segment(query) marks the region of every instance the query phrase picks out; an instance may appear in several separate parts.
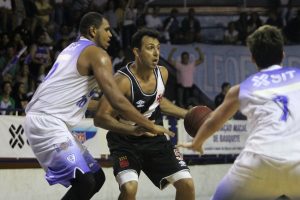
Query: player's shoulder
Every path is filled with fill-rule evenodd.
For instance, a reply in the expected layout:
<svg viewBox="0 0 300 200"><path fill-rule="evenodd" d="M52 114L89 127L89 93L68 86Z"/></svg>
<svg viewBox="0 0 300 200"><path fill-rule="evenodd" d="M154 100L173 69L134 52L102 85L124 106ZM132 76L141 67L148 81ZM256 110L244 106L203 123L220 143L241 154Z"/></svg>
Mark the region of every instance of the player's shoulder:
<svg viewBox="0 0 300 200"><path fill-rule="evenodd" d="M168 77L168 70L165 66L157 65L157 69L159 70L162 77L165 83L167 81Z"/></svg>
<svg viewBox="0 0 300 200"><path fill-rule="evenodd" d="M107 58L110 58L107 52L105 52L107 51L103 49L94 45L89 45L91 46L88 46L84 49L82 53L87 55L88 56L96 57L99 56Z"/></svg>
<svg viewBox="0 0 300 200"><path fill-rule="evenodd" d="M126 73L126 69L125 68L121 68L121 69L117 71L114 75L115 81L119 84L123 84L127 85L130 84L131 80L129 75Z"/></svg>
<svg viewBox="0 0 300 200"><path fill-rule="evenodd" d="M91 62L95 61L100 62L103 64L107 64L111 63L111 59L108 53L103 49L94 45L89 45L91 46L86 47L81 54L81 56L87 59Z"/></svg>

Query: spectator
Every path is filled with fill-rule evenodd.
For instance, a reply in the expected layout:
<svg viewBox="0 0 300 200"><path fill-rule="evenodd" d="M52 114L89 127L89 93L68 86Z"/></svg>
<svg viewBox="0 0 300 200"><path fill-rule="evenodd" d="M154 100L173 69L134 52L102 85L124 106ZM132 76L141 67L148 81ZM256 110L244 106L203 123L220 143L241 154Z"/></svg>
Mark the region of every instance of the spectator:
<svg viewBox="0 0 300 200"><path fill-rule="evenodd" d="M0 96L0 103L1 115L7 115L12 114L11 108L12 109L16 108L15 107L15 101L11 96L12 89L12 85L11 82L6 81L2 83L2 94Z"/></svg>
<svg viewBox="0 0 300 200"><path fill-rule="evenodd" d="M155 7L149 7L148 10L146 17L145 15L146 27L153 29L155 29L159 31L162 31L163 24L160 15L159 17L160 9L158 6L153 6Z"/></svg>
<svg viewBox="0 0 300 200"><path fill-rule="evenodd" d="M31 77L30 78L29 67L27 64L23 63L23 64L20 68L20 69L16 75L16 82L22 82L24 85L26 91L31 91L32 89L33 81Z"/></svg>
<svg viewBox="0 0 300 200"><path fill-rule="evenodd" d="M184 38L183 37L181 33L180 26L178 19L177 20L178 10L175 8L174 7L171 11L170 16L165 19L163 23L164 31L164 37L167 42L169 42L169 40L172 44L179 43L180 39Z"/></svg>
<svg viewBox="0 0 300 200"><path fill-rule="evenodd" d="M37 19L37 23L41 26L43 27L48 23L50 22L50 14L52 13L53 9L52 7L47 0L36 0L34 2L36 9L36 14L35 18Z"/></svg>
<svg viewBox="0 0 300 200"><path fill-rule="evenodd" d="M221 105L227 93L231 86L229 82L224 82L223 84L222 82L221 91L215 98L215 105L216 109L219 105Z"/></svg>
<svg viewBox="0 0 300 200"><path fill-rule="evenodd" d="M8 44L6 47L6 53L2 58L0 62L0 66L1 74L4 75L8 73L9 74L13 77L14 77L19 68L19 57L17 56L17 52L15 47L11 44Z"/></svg>
<svg viewBox="0 0 300 200"><path fill-rule="evenodd" d="M15 107L17 110L19 115L25 115L24 109L25 110L27 103L28 105L28 100L26 88L24 83L20 82L16 82L18 83L15 83L13 93L13 97L15 101Z"/></svg>
<svg viewBox="0 0 300 200"><path fill-rule="evenodd" d="M122 46L123 48L127 48L130 46L131 40L131 36L135 33L136 29L135 23L136 19L136 9L134 8L135 4L135 0L127 0L127 3L124 12L124 21L123 21L121 30L122 34L122 42L123 42Z"/></svg>
<svg viewBox="0 0 300 200"><path fill-rule="evenodd" d="M0 32L7 32L11 30L12 30L11 23L9 23L9 21L12 17L12 5L11 0L0 0Z"/></svg>
<svg viewBox="0 0 300 200"><path fill-rule="evenodd" d="M118 50L118 48L119 50L122 44L121 41L120 30L118 25L117 16L115 10L115 2L113 1L108 1L106 5L106 8L104 12L104 15L109 22L111 29L112 36L108 50L109 55L110 55L113 57L118 56L116 55Z"/></svg>
<svg viewBox="0 0 300 200"><path fill-rule="evenodd" d="M39 79L44 76L43 72L46 70L44 69L48 67L52 64L51 63L50 51L47 45L45 44L46 36L43 32L42 34L40 34L36 43L32 44L30 51L31 61L30 65L29 66L30 73L34 79L35 81Z"/></svg>
<svg viewBox="0 0 300 200"><path fill-rule="evenodd" d="M192 100L193 88L194 81L193 80L195 68L204 61L204 55L201 50L198 47L194 49L198 52L198 59L196 60L191 58L189 53L187 52L183 52L181 53L181 57L180 59L176 61L173 59L173 55L177 49L178 48L173 48L169 54L168 57L168 62L173 66L176 68L176 75L178 87L177 88L177 94L178 94L176 103L181 107L189 107L190 104Z"/></svg>
<svg viewBox="0 0 300 200"><path fill-rule="evenodd" d="M238 36L238 32L235 27L235 23L233 22L229 22L228 25L227 29L224 34L224 44L238 44L239 42Z"/></svg>
<svg viewBox="0 0 300 200"><path fill-rule="evenodd" d="M136 23L137 29L141 28L146 26L146 22L145 17L148 7L149 3L148 2L144 3L139 2L136 4L137 10L136 19Z"/></svg>
<svg viewBox="0 0 300 200"><path fill-rule="evenodd" d="M248 16L246 12L241 12L239 16L239 19L235 22L235 26L238 32L238 36L240 43L245 44L246 38L247 38L248 22L247 20Z"/></svg>
<svg viewBox="0 0 300 200"><path fill-rule="evenodd" d="M31 29L30 20L29 18L25 18L22 22L17 28L16 26L15 33L16 33L20 34L22 39L27 46L31 45Z"/></svg>
<svg viewBox="0 0 300 200"><path fill-rule="evenodd" d="M185 42L189 43L194 42L200 42L201 40L201 33L200 35L201 29L201 25L197 18L195 16L195 12L193 8L190 8L188 12L188 16L183 19L182 22L181 26L184 37Z"/></svg>
<svg viewBox="0 0 300 200"><path fill-rule="evenodd" d="M26 12L25 5L23 0L13 0L13 7L14 7L13 11L14 9L13 22L14 20L13 25L13 30L22 23L22 22L26 17Z"/></svg>
<svg viewBox="0 0 300 200"><path fill-rule="evenodd" d="M52 0L52 7L54 8L54 12L52 17L53 17L55 23L60 26L65 22L64 17L64 3L63 5L64 1L62 0Z"/></svg>
<svg viewBox="0 0 300 200"><path fill-rule="evenodd" d="M277 28L282 29L283 27L283 21L281 17L277 11L275 10L270 10L268 14L268 19L267 19L265 24L277 27Z"/></svg>
<svg viewBox="0 0 300 200"><path fill-rule="evenodd" d="M261 26L262 26L262 19L261 21L259 14L257 12L253 12L250 14L250 18L248 19L247 26L247 35L249 35L255 31L255 30Z"/></svg>
<svg viewBox="0 0 300 200"><path fill-rule="evenodd" d="M284 32L287 38L289 43L300 43L300 8L297 13L297 16L293 18L288 22L286 28L285 26Z"/></svg>

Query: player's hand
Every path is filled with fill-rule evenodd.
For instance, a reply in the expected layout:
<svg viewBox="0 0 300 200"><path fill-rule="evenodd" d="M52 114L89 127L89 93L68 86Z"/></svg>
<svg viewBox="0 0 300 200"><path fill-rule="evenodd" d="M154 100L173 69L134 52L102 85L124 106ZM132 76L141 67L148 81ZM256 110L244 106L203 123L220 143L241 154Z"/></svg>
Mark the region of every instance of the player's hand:
<svg viewBox="0 0 300 200"><path fill-rule="evenodd" d="M161 135L166 134L170 136L170 137L174 137L175 135L175 133L167 129L160 125L154 125L154 129L151 131L150 132L154 134Z"/></svg>
<svg viewBox="0 0 300 200"><path fill-rule="evenodd" d="M191 142L188 142L184 143L179 143L175 146L177 147L181 147L189 149L197 152L201 154L199 155L203 155L204 153L203 149L202 144L198 145L195 145Z"/></svg>
<svg viewBox="0 0 300 200"><path fill-rule="evenodd" d="M143 136L154 137L158 135L156 134L154 134L150 132L148 132L148 130L143 127L139 126L134 126L134 128L132 132L132 135L137 136Z"/></svg>

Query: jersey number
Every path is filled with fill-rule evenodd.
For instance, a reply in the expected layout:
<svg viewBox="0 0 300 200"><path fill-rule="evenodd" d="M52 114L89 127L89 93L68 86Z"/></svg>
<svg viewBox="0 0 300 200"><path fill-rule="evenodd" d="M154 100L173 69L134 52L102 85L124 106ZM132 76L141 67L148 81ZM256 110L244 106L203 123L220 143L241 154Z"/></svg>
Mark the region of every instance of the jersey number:
<svg viewBox="0 0 300 200"><path fill-rule="evenodd" d="M288 113L289 113L288 104L288 98L286 96L280 95L278 97L277 95L274 99L273 97L273 101L279 105L283 112L283 113L280 119L282 121L287 121Z"/></svg>

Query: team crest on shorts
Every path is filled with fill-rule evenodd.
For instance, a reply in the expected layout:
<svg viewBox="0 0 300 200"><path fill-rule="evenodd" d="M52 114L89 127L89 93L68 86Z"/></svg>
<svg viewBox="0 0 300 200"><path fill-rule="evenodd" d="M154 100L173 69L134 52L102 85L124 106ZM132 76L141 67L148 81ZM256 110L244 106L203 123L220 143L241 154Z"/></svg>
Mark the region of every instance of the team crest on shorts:
<svg viewBox="0 0 300 200"><path fill-rule="evenodd" d="M129 162L127 158L127 156L121 156L123 157L119 157L119 164L121 168L124 168L129 166Z"/></svg>
<svg viewBox="0 0 300 200"><path fill-rule="evenodd" d="M75 163L76 159L74 154L71 154L67 156L67 160L72 163Z"/></svg>
<svg viewBox="0 0 300 200"><path fill-rule="evenodd" d="M183 161L183 158L180 152L176 149L174 149L174 152L176 159L181 161L182 159Z"/></svg>

